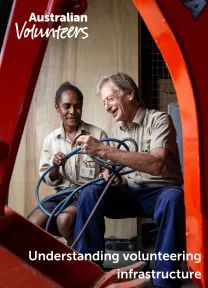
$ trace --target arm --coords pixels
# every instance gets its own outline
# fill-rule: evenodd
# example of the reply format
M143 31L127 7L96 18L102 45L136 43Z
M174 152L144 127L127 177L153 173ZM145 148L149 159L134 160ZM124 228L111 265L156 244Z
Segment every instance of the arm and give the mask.
M61 178L61 176L59 172L59 168L65 164L66 159L65 154L62 153L62 152L58 152L54 155L52 163L56 165L49 173L49 174L51 181L55 181Z
M51 160L52 156L51 158L50 146L48 142L48 141L47 137L44 141L42 150L41 155L40 163L39 167L39 171L40 177L52 164L56 164L58 166L56 166L44 177L44 181L47 185L52 186L56 185L60 182L62 177L59 172L59 167L63 165L65 162L65 156L63 153L59 152L56 153L53 157L52 162Z
M82 148L86 154L94 156L99 156L105 159L108 159L114 162L118 162L121 164L141 172L147 173L153 175L160 175L165 166L166 160L170 153L175 153L176 140L176 136L174 127L171 119L168 114L163 113L160 118L161 119L157 119L153 125L151 136L150 153L132 152L122 151L112 147L106 146L99 142L95 139L89 136L79 137L78 145L82 144Z
M101 143L94 143L96 148L93 148L91 152L87 146L90 142L94 141L96 142L94 138L90 136L84 136L89 138L87 139L83 139L82 144L82 148L87 155L94 156L98 156L107 160L111 160L113 162L117 162L123 165L131 168L138 171L154 175L159 175L163 169L165 164L166 159L168 155L168 150L164 148L157 148L152 150L150 154L137 152L130 152L119 150L110 146L104 145Z
M156 148L151 151L149 155L148 153L132 152L123 151L110 147L102 147L102 149L100 149L99 156L105 159L109 159L114 162L118 162L123 165L131 168L135 170L153 175L159 175L163 169L165 164L166 159L168 155L168 150L164 148Z
M59 166L55 166L49 173L50 180L53 182L60 179L59 168Z

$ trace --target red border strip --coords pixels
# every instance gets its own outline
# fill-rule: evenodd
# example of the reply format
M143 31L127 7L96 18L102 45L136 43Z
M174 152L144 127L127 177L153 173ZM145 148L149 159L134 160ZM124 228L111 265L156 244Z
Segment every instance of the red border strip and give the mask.
M189 72L185 61L184 54L176 39L172 30L168 23L168 16L164 15L159 6L155 0L133 0L140 14L153 37L165 60L170 72L176 91L180 108L180 112L182 120L184 159L184 171L185 193L186 217L186 227L187 249L189 253L204 253L203 242L204 233L203 228L202 213L201 209L202 205L201 200L201 189L200 166L198 118L195 97ZM189 261L189 268L194 271L200 271L202 276L201 281L197 284L205 285L204 260L197 264L193 261ZM169 0L167 1L163 1L162 7L170 5L170 2L175 4L176 0ZM168 12L179 16L179 10L173 9Z

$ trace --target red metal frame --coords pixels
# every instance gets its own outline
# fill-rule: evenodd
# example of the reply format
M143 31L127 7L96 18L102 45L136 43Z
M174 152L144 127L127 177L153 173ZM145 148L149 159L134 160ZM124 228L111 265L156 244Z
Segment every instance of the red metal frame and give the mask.
M193 261L188 261L189 269L195 271L200 271L203 278L195 280L200 287L208 287L208 274L204 272L208 270L207 264L208 254L208 249L206 244L208 240L208 224L207 220L208 214L208 194L206 182L208 167L208 133L206 133L207 117L207 100L208 83L206 70L208 66L208 57L207 53L208 49L207 29L208 21L208 7L204 7L199 16L194 19L190 10L185 7L185 1L147 0L133 0L136 6L145 23L159 48L166 62L172 77L176 91L180 108L182 123L183 139L185 194L187 252L192 254L201 253L202 260L198 264Z

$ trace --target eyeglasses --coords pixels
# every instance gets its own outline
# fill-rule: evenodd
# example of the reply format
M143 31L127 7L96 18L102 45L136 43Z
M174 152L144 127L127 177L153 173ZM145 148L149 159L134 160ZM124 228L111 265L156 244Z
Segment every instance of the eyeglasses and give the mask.
M117 98L121 98L122 96L128 94L126 93L118 96L116 95L111 95L105 98L105 100L101 102L105 107L106 104L110 104L114 102L113 101Z

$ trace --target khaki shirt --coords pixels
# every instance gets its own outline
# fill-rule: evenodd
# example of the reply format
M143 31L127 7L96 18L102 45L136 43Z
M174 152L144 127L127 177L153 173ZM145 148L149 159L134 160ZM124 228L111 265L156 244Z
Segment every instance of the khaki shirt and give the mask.
M166 164L160 176L155 176L145 173L138 171L136 171L126 176L129 186L135 186L139 185L148 187L161 186L183 185L183 176L181 171L181 167L179 157L178 147L176 141L176 132L170 115L164 112L160 112L155 110L149 110L140 106L129 128L122 122L118 122L113 129L113 137L117 138L121 140L127 137L133 138L138 144L138 152L146 153L150 153L154 148L167 148L170 152L166 162ZM131 150L129 151L134 151L134 147L130 142L126 142Z
M64 130L63 125L59 128L54 131L49 135L45 139L43 145L40 162L39 169L39 173L40 175L49 168L49 166L53 165L52 161L54 156L57 152L61 152L66 154L77 148L76 142L77 138L81 135L90 135L98 139L105 138L107 137L106 133L102 130L94 125L88 124L82 121L77 132L75 139L72 141L68 138ZM86 155L81 154L70 157L67 161L65 165L65 169L66 173L71 179L81 183L85 183L96 178L100 172L100 166L93 161L90 157ZM44 178L44 182L49 185L55 188L59 188L63 189L70 186L70 182L63 177L63 171L61 166L59 170L60 178L55 181L51 181L48 173ZM94 169L85 169L86 168L92 168Z

